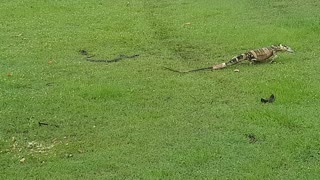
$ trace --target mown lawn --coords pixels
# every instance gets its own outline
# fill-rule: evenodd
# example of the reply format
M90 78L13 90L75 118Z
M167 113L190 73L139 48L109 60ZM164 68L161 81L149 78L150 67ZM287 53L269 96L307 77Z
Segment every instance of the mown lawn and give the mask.
M320 123L319 119L320 95L319 56L320 2L313 0L270 1L252 0L176 0L152 0L84 1L80 0L28 1L13 0L0 2L0 121L0 179L320 179ZM224 62L244 51L281 43L286 44L295 50L295 54L280 54L275 64L251 65L244 63L218 71L205 71L187 74L174 73L163 68L168 67L181 70L187 70L209 66ZM78 50L85 50L99 59L112 59L121 54L131 55L140 54L139 58L123 60L115 63L89 63ZM275 94L276 102L261 105L260 98ZM49 124L39 126L39 122ZM241 72L234 72L236 68Z

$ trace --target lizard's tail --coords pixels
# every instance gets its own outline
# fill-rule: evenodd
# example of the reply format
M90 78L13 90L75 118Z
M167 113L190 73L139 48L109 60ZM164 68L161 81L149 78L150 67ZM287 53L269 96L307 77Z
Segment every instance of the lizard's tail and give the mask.
M213 68L211 67L209 67L197 69L186 71L181 71L175 70L167 67L163 67L166 69L174 72L181 73L187 73L199 71L206 70L213 70Z

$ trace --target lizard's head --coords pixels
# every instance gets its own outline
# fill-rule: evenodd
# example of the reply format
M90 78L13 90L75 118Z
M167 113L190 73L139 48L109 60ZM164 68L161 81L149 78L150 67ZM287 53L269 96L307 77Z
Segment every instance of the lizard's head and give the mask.
M294 51L288 46L280 44L280 45L275 46L274 44L272 47L273 48L277 51L286 52L293 53Z

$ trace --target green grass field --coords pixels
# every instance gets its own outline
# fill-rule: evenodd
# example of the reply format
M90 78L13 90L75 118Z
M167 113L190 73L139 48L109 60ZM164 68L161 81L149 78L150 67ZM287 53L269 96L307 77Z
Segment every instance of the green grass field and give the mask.
M89 1L77 0L31 1L12 0L0 2L0 99L0 179L320 179L320 122L318 117L320 105L319 47L320 17L320 2L313 0L268 0L198 0L147 0ZM205 71L187 74L177 74L162 67L184 70L206 67L227 61L234 56L246 51L279 43L286 44L295 50L295 54L279 54L278 63L253 65L243 63L218 71ZM138 58L112 63L89 63L78 51L83 49L101 59L111 59L121 54L141 54ZM261 104L259 99L273 94L277 97L275 103ZM38 126L39 121L50 125ZM241 70L237 74L234 69Z

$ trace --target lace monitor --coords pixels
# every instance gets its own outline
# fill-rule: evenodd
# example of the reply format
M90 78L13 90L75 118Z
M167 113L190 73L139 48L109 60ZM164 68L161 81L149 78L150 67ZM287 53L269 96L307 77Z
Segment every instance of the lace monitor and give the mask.
M281 45L271 45L273 46L248 51L244 53L234 57L232 59L227 62L208 67L204 68L196 69L188 71L179 71L168 68L165 69L167 69L176 72L183 73L194 72L204 70L215 70L222 69L240 62L247 60L251 63L264 62L272 62L277 57L277 53L280 52L286 52L293 53L294 51L289 47L285 45L279 44Z

